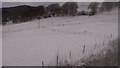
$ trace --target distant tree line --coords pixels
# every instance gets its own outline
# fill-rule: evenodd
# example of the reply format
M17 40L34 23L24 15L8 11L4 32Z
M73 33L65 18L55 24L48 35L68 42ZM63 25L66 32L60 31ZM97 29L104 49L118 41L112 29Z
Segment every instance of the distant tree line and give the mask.
M60 6L60 5L56 3L57 4L52 4L46 7L42 6L35 7L24 5L13 7L6 8L2 8L2 24L4 25L7 23L5 22L13 21L11 22L15 24L16 23L25 22L35 19L45 18L53 16L58 16L62 15L60 16L67 15L75 15L77 12L77 7L78 9L77 3L73 2L68 2L66 3L62 6Z
M6 22L11 21L14 23L25 22L33 19L39 16L41 16L45 14L44 10L45 12L44 6L33 7L25 5L21 5L23 6L19 6L8 8L2 8L2 21L4 26L6 23Z
M119 6L119 2L103 2L102 5L103 11L108 11L109 12L114 8Z
M88 14L91 15L95 15L95 14L100 12L100 13L104 12L108 11L106 12L110 12L113 8L118 7L119 7L119 2L104 2L100 3L96 2L91 2L88 7L88 9L92 9L92 11Z
M61 7L58 3L49 5L47 7L41 6L43 5L35 7L31 6L23 5L14 7L2 8L2 24L5 25L6 23L7 22L12 21L12 23L16 24L14 23L26 22L34 19L38 19L50 17L63 16L73 16L78 15L78 10L77 12L78 6L76 2L68 2L64 3ZM92 16L90 15L94 15L98 12L98 8L100 12L108 11L108 12L110 11L115 7L119 5L118 2L103 2L101 5L101 7L99 7L100 3L94 2L92 2L88 5L88 9L90 9L90 11L87 11L87 15ZM81 14L86 14L85 10L84 12L83 10Z

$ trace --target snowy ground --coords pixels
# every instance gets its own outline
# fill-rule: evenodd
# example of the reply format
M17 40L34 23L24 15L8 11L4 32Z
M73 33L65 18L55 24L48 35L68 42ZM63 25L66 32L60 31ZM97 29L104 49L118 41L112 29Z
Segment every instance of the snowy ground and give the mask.
M36 20L29 22L20 24L10 25L3 26L3 65L16 66L40 66L42 61L44 61L44 65L49 66L47 65L51 66L56 64L56 56L59 55L59 60L66 60L73 61L70 63L72 63L77 60L92 53L96 53L100 50L104 48L105 48L104 42L107 43L109 39L113 38L112 39L117 37L118 35L118 12L119 11L115 10L109 13L104 13L101 15L97 15L89 17L90 16L85 16L65 17L57 17L42 19L40 21ZM82 53L83 47L85 44L85 52L84 54ZM71 52L71 56L72 58L70 60L69 56L70 50ZM40 22L40 29L38 29L38 22Z

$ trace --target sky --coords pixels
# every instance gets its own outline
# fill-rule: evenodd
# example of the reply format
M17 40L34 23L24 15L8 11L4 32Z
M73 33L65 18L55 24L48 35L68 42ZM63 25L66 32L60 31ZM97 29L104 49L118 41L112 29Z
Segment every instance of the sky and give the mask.
M69 2L67 1L71 2L69 1L82 2L86 2L90 1L88 2L93 1L105 1L103 0L0 0L3 2Z
M66 2L80 2L81 5L85 5L86 4L82 2L97 2L110 1L115 1L115 2L120 0L1 0L2 2L2 7L11 7L20 5L24 5L37 6L41 5L46 6L47 6L54 3L59 3L61 5L65 3ZM1 7L1 6L0 5L0 7Z

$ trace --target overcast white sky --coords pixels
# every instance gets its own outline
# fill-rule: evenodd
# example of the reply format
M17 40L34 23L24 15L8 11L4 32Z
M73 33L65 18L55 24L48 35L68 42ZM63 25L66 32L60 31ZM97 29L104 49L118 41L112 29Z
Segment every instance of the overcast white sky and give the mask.
M105 1L112 2L116 2L120 1L120 0L0 0L0 1L5 2L68 2L68 1L72 2L70 1L75 2L101 2Z
M71 1L80 2L84 2L97 1L105 1L103 0L2 0L2 2L66 2ZM113 1L114 1L115 0L113 0Z
M114 2L112 1L116 2L120 1L120 0L1 0L2 2L2 7L9 7L21 5L26 5L37 6L42 5L47 6L53 3L59 2L59 4L64 4L63 3L64 2L100 2L107 1L112 2L110 1ZM9 3L4 3L4 2L8 2ZM82 4L83 3L81 3L81 4ZM0 5L0 7L1 7L1 6ZM61 2L61 3L60 3L60 2Z

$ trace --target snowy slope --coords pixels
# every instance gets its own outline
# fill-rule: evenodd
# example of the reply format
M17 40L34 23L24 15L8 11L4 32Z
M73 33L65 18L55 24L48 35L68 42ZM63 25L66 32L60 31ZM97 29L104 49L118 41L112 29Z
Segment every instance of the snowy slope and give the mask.
M38 21L39 20L35 20L33 21L20 24L10 25L3 26L3 65L7 65L11 66L15 65L16 66L40 66L42 61L44 61L44 65L55 65L56 63L56 56L59 55L61 61L64 60L70 60L69 56L69 52L71 51L72 57L72 62L73 62L79 59L92 53L96 53L100 50L106 47L103 44L103 42L107 43L108 41L108 40L116 38L118 35L118 19L117 21L118 15L117 17L118 13L117 10L115 10L109 13L105 13L102 15L97 15L89 17L90 16L84 16L66 17L57 17L42 19ZM84 54L82 53L83 47L85 44L85 52ZM38 22L40 22L40 29L38 29ZM95 47L96 45L96 49Z

